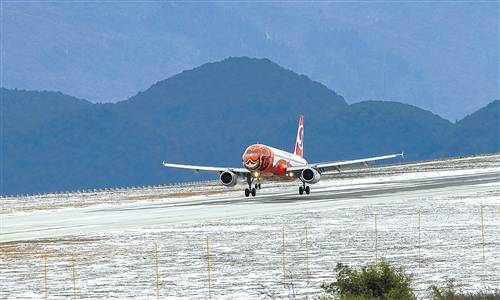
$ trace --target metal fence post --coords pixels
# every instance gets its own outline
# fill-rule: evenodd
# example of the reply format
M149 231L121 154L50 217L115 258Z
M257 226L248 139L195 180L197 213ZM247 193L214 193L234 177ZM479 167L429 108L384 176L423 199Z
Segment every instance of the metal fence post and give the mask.
M73 299L76 299L76 256L73 252L72 257L72 274L73 292Z
M208 284L208 291L209 299L211 299L212 292L211 279L211 263L210 258L209 243L209 239L207 235L206 240L206 252L207 266Z
M282 229L282 265L283 279L283 283L287 282L286 281L286 271L285 250L285 229L283 224Z

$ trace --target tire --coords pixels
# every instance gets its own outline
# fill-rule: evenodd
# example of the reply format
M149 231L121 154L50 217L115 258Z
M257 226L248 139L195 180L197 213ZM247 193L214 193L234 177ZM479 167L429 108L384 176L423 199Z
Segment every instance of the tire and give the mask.
M299 188L299 194L302 195L303 195L304 191L303 187L301 185Z
M258 188L260 191L261 187L261 183L258 184Z
M254 188L252 188L251 193L254 198L256 195L256 189Z
M306 194L309 195L310 193L310 187L308 186L306 186L305 189Z
M245 195L247 198L250 194L250 191L247 187L245 190Z

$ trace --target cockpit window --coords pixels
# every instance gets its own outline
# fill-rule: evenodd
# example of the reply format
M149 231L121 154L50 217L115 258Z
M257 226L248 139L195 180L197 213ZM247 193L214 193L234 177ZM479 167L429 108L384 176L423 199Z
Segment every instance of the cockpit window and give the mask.
M258 150L252 150L250 149L246 151L246 154L258 154L261 152Z

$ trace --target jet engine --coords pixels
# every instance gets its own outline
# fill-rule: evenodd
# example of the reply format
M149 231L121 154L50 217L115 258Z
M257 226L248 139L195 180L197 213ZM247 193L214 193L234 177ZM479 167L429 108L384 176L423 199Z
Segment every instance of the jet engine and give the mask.
M219 179L221 183L225 186L231 187L236 185L237 183L237 175L230 171L225 171L220 174L220 178Z
M321 177L320 173L316 170L312 168L307 168L303 170L302 170L300 178L303 182L310 184L314 184L320 181L320 177Z

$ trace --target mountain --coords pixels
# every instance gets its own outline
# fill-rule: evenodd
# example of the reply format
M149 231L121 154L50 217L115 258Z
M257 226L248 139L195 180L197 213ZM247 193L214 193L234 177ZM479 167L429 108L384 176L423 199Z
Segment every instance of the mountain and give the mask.
M405 151L408 160L425 159L442 156L498 151L498 145L492 137L492 129L498 128L498 100L455 124L428 111L409 105L396 102L368 101L348 105L342 97L319 83L281 67L270 60L241 57L209 63L158 82L146 90L124 101L114 104L96 104L59 93L1 89L3 119L2 154L3 194L21 193L165 183L196 178L208 178L188 172L169 170L161 168L161 160L198 164L237 166L241 165L241 153L247 145L260 142L291 151L294 143L298 114L305 114L305 157L311 161L343 159Z
M479 110L469 115L455 124L452 133L448 136L447 145L440 153L442 155L466 155L470 154L498 152L500 147L500 100L495 100Z
M328 119L328 121L316 120L309 122L309 127L321 129L309 133L307 137L311 151L317 154L319 160L331 160L332 157L349 159L405 151L405 160L427 159L437 157L436 153L442 146L441 138L453 128L453 124L437 115L425 110L409 105L396 102L376 101L366 101L350 105L347 110ZM316 144L315 141L322 141Z
M241 57L226 59L216 63L209 63L156 83L147 90L127 100L116 104L116 110L125 117L156 131L158 138L170 140L170 144L186 147L198 151L192 157L200 160L200 164L205 158L216 163L240 163L239 153L233 159L221 161L219 155L213 156L210 152L214 152L224 145L236 154L249 143L260 142L274 143L277 147L288 148L293 143L296 127L296 119L299 114L305 114L320 120L344 110L348 107L344 99L323 85L308 78L281 67L267 59L256 59ZM199 153L200 140L186 138L192 136L193 132L204 138L202 147L207 154ZM280 138L284 133L290 140Z
M283 66L304 74L341 94L350 103L371 99L402 101L434 112L452 121L463 118L499 96L499 1L414 1L332 1L321 2L273 1L258 4L227 1L63 1L2 1L3 87L37 90L57 90L96 102L116 102L147 88L152 83L209 61L216 61L231 56L267 57Z
M93 104L85 100L62 94L60 92L15 90L0 88L0 92L2 96L2 107L3 111L2 126L3 130L15 130L21 128L32 128L52 119L86 108L91 107Z
M292 146L296 128L296 119L301 111L322 118L348 107L343 98L320 84L284 68L266 59L230 58L220 62L207 64L156 83L150 88L125 101L115 104L89 104L59 93L55 93L2 90L2 109L5 115L13 117L8 123L17 127L6 132L2 140L4 157L3 169L4 193L10 192L59 190L64 189L161 183L181 179L192 178L192 173L180 173L180 177L174 179L171 173L160 168L162 160L166 160L231 165L240 165L240 153L246 145L259 141L276 144L288 148ZM30 120L30 111L36 119L46 115L45 122L32 122L38 126L27 125L24 120ZM66 104L72 109L50 109L59 106L61 97L67 99ZM289 136L289 140L280 138L283 133Z
M23 130L18 130L13 134L6 134L3 140L4 161L3 166L4 186L6 191L54 191L70 188L89 188L97 186L103 186L132 185L137 177L131 176L135 169L144 169L146 165L138 165L147 161L147 157L155 152L155 144L147 144L154 138L145 130L116 115L110 107L95 105L85 110L79 110L50 120L34 128ZM149 152L144 152L141 145L145 145Z

